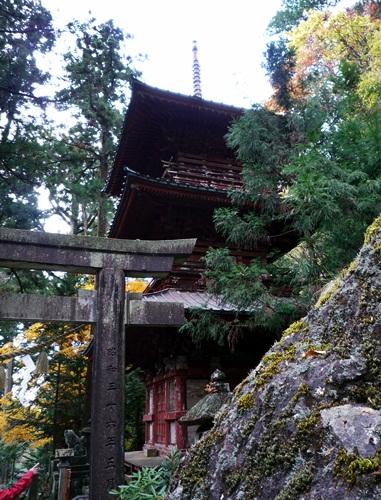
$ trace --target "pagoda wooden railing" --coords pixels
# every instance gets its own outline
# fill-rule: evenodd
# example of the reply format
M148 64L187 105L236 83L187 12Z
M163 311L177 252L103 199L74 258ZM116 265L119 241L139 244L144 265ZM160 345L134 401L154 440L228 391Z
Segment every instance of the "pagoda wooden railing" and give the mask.
M202 187L206 187L225 190L232 189L241 189L243 185L240 166L220 159L207 158L203 155L189 154L180 153L175 161L167 162L163 161L164 169L163 178L173 182L189 184Z

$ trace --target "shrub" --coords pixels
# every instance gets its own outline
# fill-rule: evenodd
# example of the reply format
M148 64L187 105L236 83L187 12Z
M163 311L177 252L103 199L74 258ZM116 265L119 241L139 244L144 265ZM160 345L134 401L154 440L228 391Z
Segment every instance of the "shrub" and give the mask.
M120 485L117 490L111 490L109 494L118 495L118 500L138 500L142 499L153 500L162 500L165 495L173 474L179 463L182 453L175 448L167 457L163 462L160 467L148 468L144 467L133 474L130 481L125 485Z

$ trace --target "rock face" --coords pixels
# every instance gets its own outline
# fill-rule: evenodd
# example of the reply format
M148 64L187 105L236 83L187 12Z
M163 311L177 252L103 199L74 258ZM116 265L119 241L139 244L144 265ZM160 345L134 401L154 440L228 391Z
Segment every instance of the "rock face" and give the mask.
M166 500L253 500L257 499L280 500L312 499L316 500L381 499L381 216L367 231L364 245L357 258L343 275L318 302L305 318L295 323L285 331L281 340L272 347L255 370L236 388L231 399L217 415L213 429L187 452Z

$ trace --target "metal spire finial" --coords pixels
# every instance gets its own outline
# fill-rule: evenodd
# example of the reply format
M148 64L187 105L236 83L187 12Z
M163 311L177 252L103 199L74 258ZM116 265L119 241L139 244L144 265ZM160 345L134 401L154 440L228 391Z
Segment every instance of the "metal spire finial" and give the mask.
M200 69L200 68L197 56L197 48L196 41L193 41L193 77L194 93L194 97L202 98L201 86Z

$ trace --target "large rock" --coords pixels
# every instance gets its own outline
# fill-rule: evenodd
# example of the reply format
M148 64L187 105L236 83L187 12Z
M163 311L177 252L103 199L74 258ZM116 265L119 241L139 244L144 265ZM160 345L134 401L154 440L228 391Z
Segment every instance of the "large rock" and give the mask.
M260 365L236 388L229 403L220 410L213 429L187 453L166 500L239 500L263 499L276 500L314 499L318 500L381 499L381 449L380 444L381 410L381 216L367 231L365 243L356 260L343 275L319 300L315 307L306 317L292 325L261 361Z

